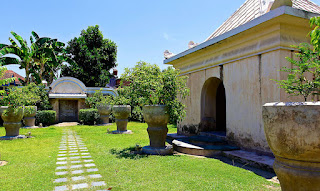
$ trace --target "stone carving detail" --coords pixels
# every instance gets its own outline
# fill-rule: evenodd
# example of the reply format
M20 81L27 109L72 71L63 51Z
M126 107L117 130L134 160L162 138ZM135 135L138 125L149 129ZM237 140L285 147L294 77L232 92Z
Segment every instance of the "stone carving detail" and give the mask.
M188 43L188 47L189 49L194 47L200 44L198 43L194 43L194 41L191 41Z
M171 53L169 50L165 50L164 53L164 58L167 59L172 57L176 54Z

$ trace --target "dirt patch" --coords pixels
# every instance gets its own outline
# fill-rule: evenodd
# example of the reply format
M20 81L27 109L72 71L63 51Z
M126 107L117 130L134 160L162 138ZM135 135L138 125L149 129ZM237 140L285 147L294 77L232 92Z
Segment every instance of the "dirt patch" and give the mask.
M277 176L275 176L272 178L267 180L271 182L280 184L279 180L278 180Z
M0 166L3 166L7 164L9 162L5 161L0 161Z

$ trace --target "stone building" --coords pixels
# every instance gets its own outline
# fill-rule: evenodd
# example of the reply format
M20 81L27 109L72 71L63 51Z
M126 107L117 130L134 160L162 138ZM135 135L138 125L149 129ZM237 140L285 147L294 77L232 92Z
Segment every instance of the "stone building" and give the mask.
M308 35L310 30L309 19L320 14L320 7L308 0L278 0L274 2L270 0L246 0L244 4L213 33L204 42L176 55L172 55L163 62L181 70L181 74L189 77L187 84L190 89L190 95L185 102L187 109L187 117L178 125L178 134L195 134L206 132L225 134L228 141L246 149L269 153L271 152L268 146L264 133L262 117L262 105L268 102L305 100L288 96L283 90L279 89L276 83L270 79L280 80L286 78L287 74L279 71L283 66L291 67L284 57L293 57L295 49L290 46L305 42L310 42Z
M86 87L83 82L75 78L71 77L63 77L54 81L49 87L49 99L51 104L56 112L56 122L73 122L78 121L78 113L80 109L86 108L85 100L89 94L93 94L96 91L102 89L102 93L111 95L116 96L116 92L114 89L110 88L90 87Z

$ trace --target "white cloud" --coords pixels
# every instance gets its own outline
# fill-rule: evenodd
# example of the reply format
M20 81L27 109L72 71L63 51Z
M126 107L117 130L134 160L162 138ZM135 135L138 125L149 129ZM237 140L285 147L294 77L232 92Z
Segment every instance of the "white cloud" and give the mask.
M163 34L164 39L169 40L170 39L169 35L165 32Z

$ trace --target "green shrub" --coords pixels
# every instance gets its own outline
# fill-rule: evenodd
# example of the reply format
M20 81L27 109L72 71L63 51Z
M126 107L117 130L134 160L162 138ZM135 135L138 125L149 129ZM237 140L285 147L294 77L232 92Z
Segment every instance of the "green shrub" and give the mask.
M52 110L43 110L41 111L37 111L36 118L36 123L38 126L41 122L43 126L48 126L54 123L56 119L56 112Z
M81 123L87 125L91 125L98 124L100 121L100 116L97 109L80 109L79 114L79 119Z
M24 111L24 116L29 116L35 113L36 113L37 109L36 107L32 106L25 106Z
M132 115L131 119L134 120L143 121L142 108L145 105L167 105L171 124L176 124L184 118L186 113L185 106L182 102L189 94L189 89L186 84L187 80L187 76L180 76L180 71L170 67L162 71L160 70L159 66L150 64L142 61L138 62L136 66L130 69L126 68L124 73L122 74L121 79L124 81L130 82L129 86L124 86L123 89L119 88L117 93L120 95L119 89L124 93L124 97L128 99L132 108Z
M86 98L85 103L91 108L92 108L96 109L99 104L110 104L111 100L112 102L113 96L111 95L103 95L102 90L102 89L95 91L95 93L91 95L90 95Z

